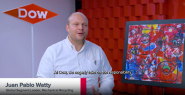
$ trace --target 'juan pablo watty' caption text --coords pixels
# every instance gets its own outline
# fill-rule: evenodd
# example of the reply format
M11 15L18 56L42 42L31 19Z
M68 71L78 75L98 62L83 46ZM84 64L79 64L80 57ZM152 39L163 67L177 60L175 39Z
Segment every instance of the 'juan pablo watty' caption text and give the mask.
M103 71L95 71L97 72L93 71L74 71L76 72L72 71L67 72L69 71L55 71L54 74L67 74L65 75L72 74L77 74L81 75L82 74L86 75L89 74L131 74L131 72L129 71L109 71L111 72Z

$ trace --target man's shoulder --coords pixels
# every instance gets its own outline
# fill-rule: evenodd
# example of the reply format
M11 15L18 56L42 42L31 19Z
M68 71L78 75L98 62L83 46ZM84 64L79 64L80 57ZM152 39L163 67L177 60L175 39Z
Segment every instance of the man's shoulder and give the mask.
M103 49L98 45L92 42L88 41L87 42L87 50L86 48L87 55L85 55L87 58L92 59L101 60L101 56L104 56L102 54L104 53ZM92 57L92 55L93 55L93 56Z
M86 40L88 47L92 48L93 49L102 49L100 46L94 43L87 40Z
M64 43L65 39L60 41L59 41L49 46L48 48L56 49L57 48L62 47L62 46Z

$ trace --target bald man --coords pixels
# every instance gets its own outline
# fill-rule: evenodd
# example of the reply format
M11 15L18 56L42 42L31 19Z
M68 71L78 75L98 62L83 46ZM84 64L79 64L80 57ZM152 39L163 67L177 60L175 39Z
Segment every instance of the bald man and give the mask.
M85 74L67 74L69 75L61 74L54 74L55 71L74 71L72 72L81 71L91 71L96 72L100 71L100 72L104 71L108 72L112 71L112 69L108 61L106 56L101 47L89 41L85 40L87 36L88 32L88 20L84 14L80 12L76 12L72 14L71 14L69 18L68 19L68 24L66 25L66 29L68 33L68 36L63 40L48 47L45 52L42 58L41 59L38 70L37 75L38 78L86 78L86 80L87 94L92 95L110 95L112 94L112 90L114 86L114 79L112 74L98 74L100 73L92 74L89 73ZM98 82L98 78L99 76L100 80ZM100 86L99 88L99 84L100 82Z

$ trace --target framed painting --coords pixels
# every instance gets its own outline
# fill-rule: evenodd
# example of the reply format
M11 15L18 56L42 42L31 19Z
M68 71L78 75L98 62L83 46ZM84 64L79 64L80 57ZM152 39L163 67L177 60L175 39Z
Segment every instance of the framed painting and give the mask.
M128 74L122 75L122 82L125 83L131 83L135 84L146 85L159 86L166 87L185 88L185 75L184 68L183 70L185 60L184 51L184 46L185 24L185 19L175 19L171 20L164 20L142 21L138 21L126 22L125 39L124 45L123 66L123 71L130 71L131 73L132 74Z

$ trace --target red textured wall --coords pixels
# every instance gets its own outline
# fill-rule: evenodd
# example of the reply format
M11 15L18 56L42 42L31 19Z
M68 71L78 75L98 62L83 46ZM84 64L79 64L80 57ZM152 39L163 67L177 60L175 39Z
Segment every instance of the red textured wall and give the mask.
M87 39L96 44L102 47L113 69L113 71L121 71L122 69L124 45L125 29L126 21L137 21L152 20L157 19L161 20L166 19L180 19L185 18L185 11L184 13L185 5L185 0L81 0L82 2L82 9L78 10L86 15L89 21L89 33ZM115 86L112 90L119 92L125 92L129 94L136 94L138 90L139 85L131 84L121 83L121 75L116 74L118 75L114 75L115 81ZM173 88L164 88L164 93L167 94L177 95L178 94L185 94L185 89ZM139 92L139 95L142 95L151 94L151 86L148 86L142 85ZM152 94L155 95L162 95L162 88L160 87L152 86Z

